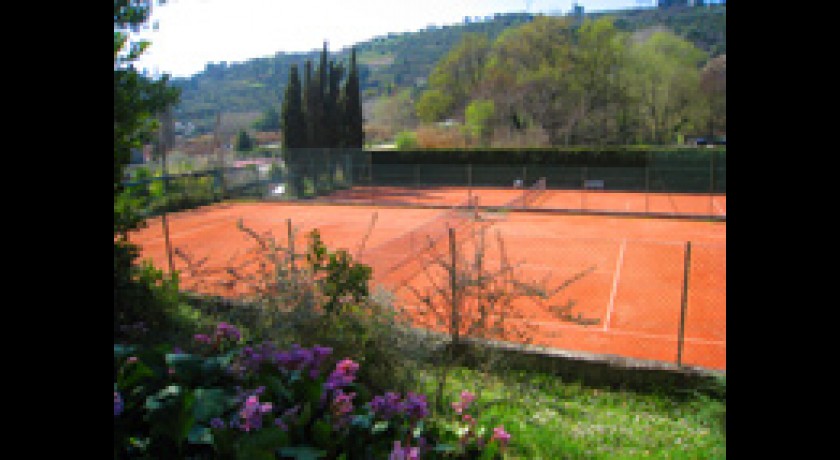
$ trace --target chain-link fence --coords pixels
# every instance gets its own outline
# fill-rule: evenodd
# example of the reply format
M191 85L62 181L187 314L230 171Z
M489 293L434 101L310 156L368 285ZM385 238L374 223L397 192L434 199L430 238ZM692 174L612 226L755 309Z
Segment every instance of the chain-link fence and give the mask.
M180 209L221 199L306 200L352 204L451 208L467 202L483 207L645 215L684 216L723 220L726 216L726 152L648 152L631 165L544 164L400 163L389 157L387 152L373 152L355 149L296 149L283 152L275 157L225 163L225 168L210 167L201 171L143 177L137 170L126 183L135 195L149 198L149 209ZM545 191L538 199L517 203L515 197L524 195L540 179L545 179ZM161 205L164 184L168 189L169 203Z

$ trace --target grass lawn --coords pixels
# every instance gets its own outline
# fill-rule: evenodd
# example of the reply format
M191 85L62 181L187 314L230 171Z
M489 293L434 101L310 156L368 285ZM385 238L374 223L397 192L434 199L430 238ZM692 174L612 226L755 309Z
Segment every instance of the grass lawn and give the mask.
M455 401L462 390L469 390L477 395L473 415L478 415L479 426L495 426L502 424L512 437L508 452L510 457L526 459L630 459L640 458L685 459L717 459L726 457L725 415L726 411L725 399L714 399L698 392L646 394L628 391L590 388L577 383L565 382L558 377L540 373L511 371L504 374L487 374L465 368L455 368L448 377L445 392L446 401ZM421 367L418 382L424 392L432 396L437 388L434 367Z

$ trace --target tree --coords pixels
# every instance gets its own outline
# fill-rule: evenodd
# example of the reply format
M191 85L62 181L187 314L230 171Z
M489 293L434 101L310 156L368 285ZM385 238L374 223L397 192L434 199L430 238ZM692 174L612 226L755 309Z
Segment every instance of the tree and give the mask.
M302 89L297 64L292 64L290 71L289 81L286 88L283 100L281 119L281 128L284 141L284 148L298 148L305 147L307 143L307 134L301 93Z
M656 31L640 42L630 47L628 55L629 76L632 80L628 89L637 102L641 128L640 141L659 144L674 142L679 134L697 130L700 126L698 105L702 102L699 97L700 85L699 65L706 57L706 53L699 49L689 42L667 31Z
M236 151L244 152L252 150L254 147L254 142L253 140L244 129L240 130L236 138L234 147Z
M556 145L567 141L579 118L580 89L575 86L573 49L576 39L569 18L539 16L529 23L503 31L492 45L483 74L483 79L476 92L479 97L493 100L500 127L508 130L508 137L517 137L512 134L538 127L547 133L551 144Z
M155 332L165 331L169 309L173 306L168 297L173 282L164 278L161 272L149 266L138 266L139 249L127 240L128 231L141 225L143 220L124 191L122 183L124 168L130 158L130 150L152 140L158 114L167 113L169 108L179 100L179 91L168 86L168 75L156 81L143 76L134 68L133 63L148 46L148 42L130 42L130 32L139 30L147 21L153 5L151 1L115 0L114 7L114 247L113 255L114 259L114 329L115 341L123 334L121 326L143 322L146 327Z
M436 64L429 76L429 89L421 97L417 115L425 121L436 121L455 112L463 109L481 79L490 46L489 40L485 35L477 33L466 33L458 44Z
M278 131L281 126L280 115L272 105L263 113L262 117L255 121L253 125L254 128L260 131L266 132L271 131Z
M142 75L134 68L133 63L143 52L149 43L145 41L130 42L130 32L139 30L146 22L151 12L152 2L137 2L129 0L115 0L114 5L114 188L115 200L122 191L123 172L130 159L131 148L140 148L143 144L152 140L157 124L156 117L170 106L177 102L180 94L179 90L169 86L169 76L165 75L156 82ZM122 235L142 222L137 213L128 208L115 206L114 233Z
M707 98L708 110L708 119L707 124L708 136L712 138L720 133L725 134L726 130L726 55L724 54L709 60L701 71L700 82L701 89Z
M342 146L350 148L362 148L364 143L363 117L361 99L359 77L359 70L357 66L355 46L351 51L348 77L344 88L342 109L343 115L342 132L343 130L343 139Z
M341 104L341 83L344 77L344 69L343 65L330 61L328 78L329 82L325 99L325 110L326 128L325 136L326 146L330 148L337 148L341 147L343 135L343 108Z
M478 140L481 146L487 146L489 143L489 137L491 133L491 121L494 116L494 102L490 100L476 99L469 103L465 111L465 125L471 137Z

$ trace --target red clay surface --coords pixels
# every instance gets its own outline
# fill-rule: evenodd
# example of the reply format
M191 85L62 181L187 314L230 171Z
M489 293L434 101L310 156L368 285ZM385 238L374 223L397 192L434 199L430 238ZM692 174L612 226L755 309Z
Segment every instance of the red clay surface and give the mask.
M475 228L485 227L485 269L494 270L500 268L499 236L519 281L543 281L550 290L579 274L586 273L547 300L517 299L510 306L502 339L527 342L553 348L671 362L676 360L686 241L692 241L682 364L726 370L726 222L702 222L685 220L511 212L479 212L479 225L473 225L466 215L437 209L385 208L362 206L299 205L279 203L226 203L173 214L169 218L171 245L188 254L192 260L204 260L204 268L217 268L216 282L225 279L221 267L235 266L252 258L255 241L236 227L238 220L261 234L270 234L285 245L288 218L297 232L296 249L302 253L306 232L318 227L325 244L332 250L342 248L374 268L374 283L394 292L398 303L403 304L417 325L444 331L437 320L448 318L448 313L427 314L414 292L427 292L432 284L447 285L443 270L423 267L430 256L416 253L430 233L441 241L433 251L447 257L446 226L427 224L436 217L445 215L456 228L460 251L471 259L474 241L467 238ZM153 218L145 229L133 233L130 238L157 267L167 267L161 221ZM248 293L248 283L230 283L226 286L182 274L182 287L200 292L234 296ZM595 324L581 325L562 320L553 309L573 302L572 314L591 319ZM464 306L464 316L477 313L473 303ZM175 257L176 270L185 270L185 260ZM358 252L366 235L363 253Z
M626 213L648 213L655 214L726 216L726 194L703 194L646 192L621 192L597 190L547 190L543 191L535 200L526 202L526 207L537 209L549 209L603 211ZM350 189L335 192L323 199L327 201L358 204L448 206L466 205L471 196L478 197L479 206L495 207L508 206L512 208L518 208L522 206L523 189L482 187L439 187L419 188L358 186Z

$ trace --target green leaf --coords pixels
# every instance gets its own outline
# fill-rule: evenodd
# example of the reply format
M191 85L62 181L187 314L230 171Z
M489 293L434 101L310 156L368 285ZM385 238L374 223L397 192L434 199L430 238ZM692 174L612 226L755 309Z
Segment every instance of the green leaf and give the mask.
M371 423L373 419L373 414L368 414L366 415L356 415L352 416L351 421L351 425L366 430L371 427Z
M188 441L193 444L213 444L213 436L212 432L210 428L196 425L192 427L187 437Z
M329 447L333 444L332 433L332 429L329 423L323 420L319 419L314 423L313 430L313 438L316 444L320 446L324 446Z
M122 389L129 389L135 387L145 380L154 377L155 373L148 365L141 361L137 361L137 362L127 365L124 372L117 376L117 386Z
M246 459L269 459L274 460L276 457L275 452L288 442L288 435L277 427L269 427L247 433L240 438L240 442L237 448L237 458Z
M310 446L295 446L291 447L280 448L279 453L281 456L293 458L297 460L305 460L318 459L326 456L326 452Z
M132 355L137 351L135 346L128 345L114 344L114 358L120 360L125 359Z
M198 378L201 374L201 370L203 363L203 358L194 355L186 354L167 354L165 357L165 361L168 367L174 369L176 374L182 378L189 379Z
M440 453L452 453L457 452L457 448L455 446L448 444L437 444L433 449L433 451Z
M177 385L170 385L165 388L160 390L154 394L147 397L145 404L145 408L148 410L153 411L161 409L174 400L181 392L181 387Z
M193 407L193 415L197 422L205 422L215 417L221 417L230 405L231 396L227 394L224 390L215 388L211 389L198 388L194 390L195 399L195 403Z
M499 457L499 445L497 441L493 441L486 444L481 454L480 459L483 460L490 460Z
M384 431L388 429L389 425L389 421L380 421L375 423L371 431L373 434L377 434Z

